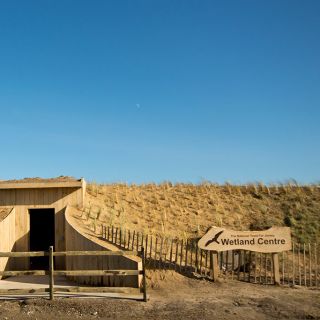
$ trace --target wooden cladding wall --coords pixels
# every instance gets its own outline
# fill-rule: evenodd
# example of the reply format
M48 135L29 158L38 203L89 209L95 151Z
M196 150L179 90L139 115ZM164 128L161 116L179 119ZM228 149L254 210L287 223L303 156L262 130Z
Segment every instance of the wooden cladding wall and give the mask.
M0 220L0 233L1 237L0 244L0 252L11 252L13 249L15 242L15 210L13 207L9 215L5 217L1 222ZM4 271L10 268L10 262L9 258L0 258L0 271ZM0 278L1 280L1 275Z
M115 270L119 269L124 270L140 270L142 266L142 263L140 258L132 256L97 256L93 257L83 256L72 256L66 258L66 270ZM94 240L78 231L76 226L70 217L71 211L76 209L67 206L65 215L66 221L65 235L66 241L66 251L96 251L111 250L106 246L95 242ZM110 287L134 287L136 288L140 286L142 278L138 275L133 275L124 277L120 276L85 276L76 277L72 279L82 284L99 285Z
M46 188L24 189L0 189L0 206L11 206L15 207L15 251L29 251L29 234L30 228L29 209L46 208L55 208L55 250L64 251L65 249L64 228L65 230L64 210L67 205L82 206L83 204L83 192L82 188L76 187L67 187L63 188ZM25 269L29 268L29 259L26 258L16 259L13 268L16 269ZM63 259L57 261L57 268L64 268Z

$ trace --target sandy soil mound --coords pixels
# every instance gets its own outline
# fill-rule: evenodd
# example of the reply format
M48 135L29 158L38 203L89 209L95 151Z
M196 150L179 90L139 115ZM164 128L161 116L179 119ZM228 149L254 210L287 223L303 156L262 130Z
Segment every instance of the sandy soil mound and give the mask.
M306 186L288 185L275 186L255 185L239 186L227 185L218 185L206 183L198 185L186 184L174 184L168 183L159 184L133 185L118 184L106 185L88 184L86 200L86 210L94 222L103 222L108 225L113 225L141 232L181 238L180 239L202 236L208 228L213 225L239 230L262 230L274 225L291 227L295 241L302 243L313 242L319 240L320 230L320 188L315 185Z

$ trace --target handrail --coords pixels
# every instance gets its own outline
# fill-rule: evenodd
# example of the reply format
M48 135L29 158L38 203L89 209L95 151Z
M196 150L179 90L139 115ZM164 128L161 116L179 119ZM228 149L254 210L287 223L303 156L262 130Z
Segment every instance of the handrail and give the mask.
M140 251L62 251L60 252L53 252L53 256L118 256L135 255L139 255ZM3 257L34 257L49 256L49 252L47 251L35 251L31 252L0 252L0 258Z
M138 251L62 251L60 252L53 252L53 256L102 256L117 256L134 255L138 255L141 253Z
M49 256L49 252L45 251L35 251L33 252L0 252L0 258L3 257L13 257L11 258L20 257L36 257Z

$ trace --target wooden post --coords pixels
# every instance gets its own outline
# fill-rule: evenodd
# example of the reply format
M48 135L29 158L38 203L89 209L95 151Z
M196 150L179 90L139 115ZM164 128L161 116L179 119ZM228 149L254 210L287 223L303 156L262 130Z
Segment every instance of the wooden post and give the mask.
M301 273L300 258L300 243L298 243L298 266L299 282L300 287L302 282L301 279Z
M315 243L314 253L315 257L315 285L317 288L318 284L318 267L317 252L317 243Z
M170 254L170 267L172 267L172 263L173 251L173 239L171 239Z
M216 281L218 277L219 268L218 261L218 254L219 253L210 251L210 259L211 277L212 281Z
M180 266L179 269L181 273L182 268L183 254L183 248L184 242L182 238L181 243L181 248L180 255L181 253L180 258Z
M54 298L54 279L53 272L54 274L54 267L53 250L53 246L50 246L49 249L49 286L50 296L50 300L53 300Z
M243 280L246 281L246 264L247 256L246 258L247 254L247 251L245 250L243 250L243 262L244 260L243 265Z
M135 230L133 231L132 242L132 247L131 249L133 252L134 248L135 236Z
M307 282L306 269L306 253L305 242L303 245L303 258L304 274L304 286L307 286Z
M188 255L188 249L189 239L187 239L186 242L185 257L185 270L187 270Z
M231 274L231 278L233 281L234 273L234 250L232 250L232 262L231 265L232 263L231 269L232 267Z
M292 246L292 283L294 287L295 285L295 244L293 241Z
M139 251L139 232L137 232L137 237L136 250Z
M158 241L158 237L156 236L155 246L154 261L154 266L156 269L157 265L157 253Z
M261 285L262 281L262 254L260 251L259 256L259 282Z
M198 272L198 252L199 248L198 250L198 245L196 244L195 259L195 272Z
M279 258L278 253L272 253L273 270L274 284L276 285L280 285L280 281L279 264Z
M267 253L264 254L265 260L264 258L265 262L265 268L264 272L265 284L268 284L268 274L267 270L268 262L268 258Z
M114 244L117 245L118 237L118 227L116 227L115 230L115 235Z
M131 237L131 233L129 229L128 231L128 242L127 249L130 250L130 245Z
M211 251L209 252L210 260L210 268L211 278L214 282L214 269L213 264L214 266L213 256L213 252Z
M228 265L229 255L229 251L226 251L225 266L225 271L227 275L228 273Z
M282 252L282 284L285 284L285 252Z
M123 235L123 248L126 249L126 235L127 231L126 233L126 228L124 228Z
M194 245L193 241L191 241L190 254L190 261L191 271L193 267L193 253Z
M152 247L153 249L152 243L153 237L154 236L150 235L150 255L149 253L150 257L150 263L152 259Z
M147 260L148 252L148 233L145 238L145 257Z
M199 274L202 275L202 268L203 254L203 250L201 249L199 250L200 254L200 262L199 266L200 264Z
M248 268L247 273L248 271L248 282L251 282L251 269L252 257L252 253L250 250L248 254L249 255Z
M160 247L160 251L159 264L159 268L162 269L163 267L162 259L163 249L163 244L164 240L162 236L161 238Z
M308 246L309 256L309 285L311 288L312 284L312 258L311 245L309 242Z
M168 266L167 261L167 254L168 248L169 238L165 238L165 242L163 243L165 243L165 247L164 258L165 270Z
M254 269L254 283L258 282L257 281L256 278L257 280L257 252L254 252L254 266L255 264Z
M178 252L179 242L176 238L176 244L175 259L175 270L177 270L178 260Z
M145 251L143 246L141 249L142 260L143 282L143 301L146 302L147 302L146 280L146 276L145 261Z
M237 279L240 280L240 271L242 260L241 262L242 258L242 252L240 249L238 252L238 262L237 275Z
M140 246L141 248L144 247L144 238L145 236L143 232L142 231L141 238L141 242ZM145 248L145 256L147 252L147 245Z
M205 274L206 278L208 274L207 270L208 272L208 250L205 250Z

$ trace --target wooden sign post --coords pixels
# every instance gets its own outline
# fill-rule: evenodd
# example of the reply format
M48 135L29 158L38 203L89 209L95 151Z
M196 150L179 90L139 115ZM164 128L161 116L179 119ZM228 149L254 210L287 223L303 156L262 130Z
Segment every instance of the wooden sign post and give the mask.
M212 252L211 250L210 255L210 261L211 277L213 281L216 281L218 277L219 272L218 257L218 253L216 252Z
M278 285L280 284L279 262L278 252L281 252L291 250L292 246L290 227L273 227L267 230L261 231L235 231L217 227L213 227L198 241L198 247L203 250L207 250L211 251L210 256L210 261L212 277L213 280L217 279L218 273L218 252L232 250L245 250L266 253L272 253L274 283Z

